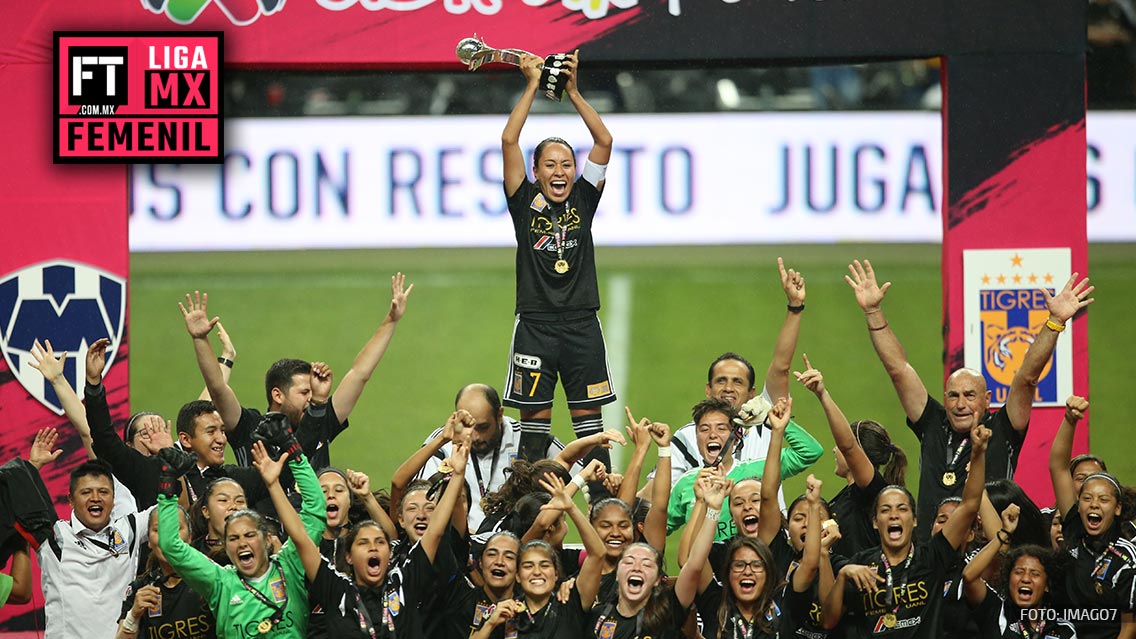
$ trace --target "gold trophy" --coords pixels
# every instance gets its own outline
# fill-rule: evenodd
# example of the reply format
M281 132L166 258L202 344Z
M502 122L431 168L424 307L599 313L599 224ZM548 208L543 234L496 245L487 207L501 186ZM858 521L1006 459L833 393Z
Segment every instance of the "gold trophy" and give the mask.
M534 54L516 48L496 49L489 46L475 34L475 37L461 39L456 48L456 56L471 71L475 71L483 65L495 62L500 62L520 66L522 56ZM553 54L545 58L542 68L539 86L547 98L558 102L562 100L565 88L566 78L562 73L568 54Z

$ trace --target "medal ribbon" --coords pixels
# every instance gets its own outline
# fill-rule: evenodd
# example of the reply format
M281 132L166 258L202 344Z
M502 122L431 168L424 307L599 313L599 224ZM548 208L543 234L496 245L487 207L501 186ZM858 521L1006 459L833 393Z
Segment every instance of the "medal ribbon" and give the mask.
M949 434L947 456L947 471L953 471L961 455L964 448L969 441L969 437L964 435L962 440L955 451L952 458L950 450L950 439L953 438L953 434ZM949 433L954 433L950 431L948 426Z
M549 209L553 227L553 235L556 242L557 257L558 261L563 260L564 245L566 240L567 227L560 227L558 220L558 215L550 205Z
M754 624L746 624L746 623L740 612L736 612L734 619L734 624L733 639L752 639ZM739 629L741 633L739 637Z
M885 553L881 552L881 556L885 567L886 575L886 586L887 590L886 599L888 605L894 601L895 605L891 612L893 615L897 614L901 604L894 598L892 566L888 560ZM907 555L906 559L901 567L904 572L904 581L898 588L905 591L909 576L907 570L914 556L914 545L912 544Z
M1044 636L1044 632L1046 624L1045 620L1041 621L1036 634L1029 631L1030 625L1028 620L1023 619L1018 624L1019 629L1024 639L1036 639Z
M486 484L483 480L480 465L480 460L475 457L471 460L477 480L480 495L483 499L487 492L487 488ZM489 477L491 483L495 474L499 456L500 448L496 447L493 452Z
M288 601L287 587L282 570L279 565L274 563L284 591L284 602L279 606L270 600L262 593L248 584L242 577L241 582L242 586L252 594L262 603L269 607L274 611L268 620L275 626L283 619L283 613Z

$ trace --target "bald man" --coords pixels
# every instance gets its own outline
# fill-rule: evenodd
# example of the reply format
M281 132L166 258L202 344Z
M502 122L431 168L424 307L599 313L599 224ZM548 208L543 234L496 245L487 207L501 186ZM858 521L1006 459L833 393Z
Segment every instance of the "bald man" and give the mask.
M1012 381L1006 402L997 412L989 413L991 394L981 373L969 368L956 369L946 380L942 404L931 396L909 361L903 347L889 325L881 303L891 283L879 284L869 261L849 264L850 275L845 277L864 313L872 344L891 379L906 414L908 426L921 441L921 450L916 539L928 539L938 504L946 497L961 495L970 459L969 432L978 421L994 431L986 452L987 481L1012 479L1027 432L1032 404L1040 376L1052 356L1059 334L1074 315L1093 301L1087 278L1078 283L1076 272L1056 296L1043 289L1050 316L1029 347Z

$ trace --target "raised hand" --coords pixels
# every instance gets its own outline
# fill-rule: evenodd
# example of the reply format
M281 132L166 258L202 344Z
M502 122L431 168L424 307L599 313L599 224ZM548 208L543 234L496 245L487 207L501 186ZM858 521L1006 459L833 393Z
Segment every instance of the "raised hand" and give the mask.
M821 547L823 552L827 552L833 545L840 540L842 536L836 520L830 519L822 523Z
M661 448L670 446L671 440L671 430L668 424L660 422L652 422L648 429L649 432L656 445Z
M809 474L806 480L806 497L808 505L819 504L823 482L816 478L814 474Z
M733 480L719 476L708 481L703 488L704 498L707 508L715 510L721 510L722 506L733 487Z
M286 415L278 412L269 412L264 416L251 435L252 440L263 442L285 453L294 459L302 450L297 440Z
M578 91L578 71L579 65L578 48L572 53L567 55L567 59L562 68L561 74L566 75L567 79L565 83L565 92L574 92Z
M806 295L805 282L803 275L793 269L786 270L782 257L778 257L777 261L780 277L782 287L786 294L789 306L800 306L804 304Z
M109 338L101 338L89 346L87 351L85 360L86 370L85 374L86 378L86 382L92 386L97 386L101 383L103 372L106 366L106 351L110 343Z
M1066 404L1065 419L1071 425L1076 425L1084 416L1089 407L1089 403L1087 399L1074 395L1068 398Z
M406 310L408 298L413 288L413 283L409 287L405 287L405 283L406 279L404 274L400 272L391 277L391 289L392 297L388 316L391 321L398 322L403 316Z
M326 363L322 362L313 362L310 377L310 383L312 392L311 401L318 405L326 403L328 398L331 394L333 375L332 371Z
M237 354L235 347L230 336L220 322L218 322L217 327L219 340L222 346L221 357L234 361L236 360Z
M370 484L370 480L368 475L362 472L347 469L346 474L349 488L352 494L358 497L363 498L371 494Z
M858 259L848 266L851 276L845 276L846 281L854 291L857 302L865 313L870 313L878 311L887 291L891 285L891 281L879 286L869 260L865 260L862 264Z
M522 54L519 66L522 73L529 82L534 84L539 83L542 71L543 59L538 56L530 54Z
M806 369L803 373L794 371L794 377L810 391L820 397L825 390L822 373L813 367L809 361L807 354L803 354L803 358Z
M734 418L734 423L740 426L751 426L763 423L766 420L768 413L772 406L766 398L764 394L759 394L744 403L738 410L738 417Z
M629 407L625 407L625 412L628 419L628 425L626 429L629 438L633 443L635 448L638 449L648 445L651 440L651 436L649 430L650 421L646 418L640 419L637 423Z
M604 481L607 476L606 468L602 460L597 459L593 459L579 474L584 477L587 482Z
M46 381L53 382L63 377L64 364L67 353L63 352L57 358L52 348L50 340L45 340L43 345L38 339L34 341L31 353L33 360L29 361L29 365L40 371Z
M469 436L454 441L449 462L454 471L454 475L458 477L464 477L465 470L469 458L470 450Z
M140 417L138 430L142 435L142 444L150 455L155 455L163 448L173 446L172 432L173 426L172 422L164 420L158 415L145 415Z
M175 497L181 492L181 477L196 465L196 457L192 454L171 446L160 450L156 456L161 463L159 471L159 482L158 489L160 494L167 496Z
M551 500L547 503L541 506L541 510L552 510L565 511L571 509L573 505L572 498L567 494L566 485L561 478L552 473L546 473L538 481L539 485L552 496Z
M1042 288L1050 314L1056 323L1063 324L1070 319L1079 311L1095 301L1095 298L1087 297L1095 290L1095 286L1090 286L1088 277L1077 283L1079 274L1075 272L1066 283L1062 290L1052 296L1046 288Z
M769 424L771 429L775 431L783 431L789 423L793 400L790 396L789 398L779 398L777 402L770 411L769 416Z
M610 429L593 435L597 441L597 446L606 449L612 449L613 443L617 443L622 446L626 446L626 440L622 433L615 429Z
M38 431L33 441L29 454L29 462L38 469L43 468L46 464L51 462L58 458L62 453L62 449L53 450L58 436L56 429L52 428L45 428Z
M1019 521L1020 511L1020 507L1016 504L1011 503L1001 512L1001 519L1002 529L1011 534L1016 530Z
M273 460L266 449L263 441L255 441L251 448L253 459L253 465L259 472L266 486L272 486L278 483L281 472L288 456L286 453L281 454L278 460Z
M187 292L185 304L179 302L179 307L183 314L187 330L194 339L205 338L212 330L215 325L221 321L219 317L209 318L207 311L208 295L195 290L193 297Z
M618 495L624 479L624 475L619 473L605 473L602 481L605 487L611 495Z
M992 436L992 431L988 428L981 424L976 424L974 428L971 430L972 458L974 454L984 454L988 443ZM968 470L969 473L969 465Z

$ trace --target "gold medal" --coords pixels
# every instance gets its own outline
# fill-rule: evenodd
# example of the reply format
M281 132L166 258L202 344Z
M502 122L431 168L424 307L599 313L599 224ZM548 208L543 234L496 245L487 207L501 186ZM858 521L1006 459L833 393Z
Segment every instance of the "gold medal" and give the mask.
M448 461L442 461L437 468L437 472L444 474L452 474L454 469L453 468Z
M258 624L257 629L260 634L266 634L272 630L273 624L271 620L266 619L262 621Z
M948 471L943 474L942 479L942 484L947 487L950 487L955 485L957 481L956 473Z
M526 611L526 606L524 602L519 600L514 601L516 604L515 609L516 613L522 613Z
M1095 590L1098 595L1102 595L1103 593L1103 589L1102 584L1098 581L1093 585L1095 586Z
M565 260L561 259L557 260L554 266L554 270L558 273L563 274L569 271L569 263Z
M883 624L886 628L891 629L896 627L897 623L897 616L893 613L886 613L883 618Z

